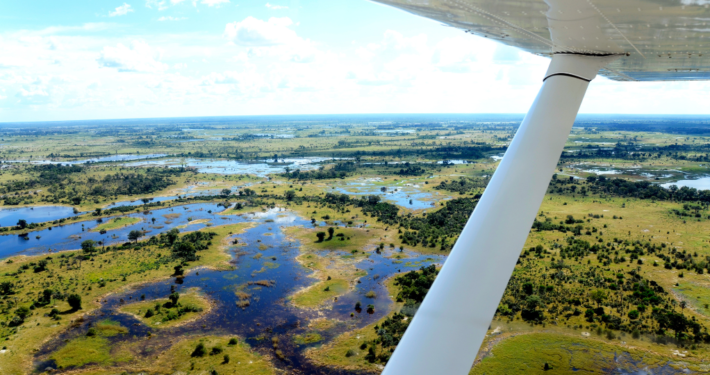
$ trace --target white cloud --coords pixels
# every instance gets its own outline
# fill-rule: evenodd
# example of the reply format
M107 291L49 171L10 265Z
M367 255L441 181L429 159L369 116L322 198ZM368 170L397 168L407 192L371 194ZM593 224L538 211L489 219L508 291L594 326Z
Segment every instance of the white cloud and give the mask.
M210 7L218 7L224 4L230 3L230 1L228 0L202 0L201 3Z
M97 60L100 66L110 68L115 68L120 72L138 72L151 73L160 72L166 70L169 66L154 59L155 54L147 43L135 40L130 48L119 43L116 47L109 46L105 46L100 54L100 56Z
M277 10L282 10L289 9L289 7L288 6L276 5L268 3L266 3L266 7L270 9Z
M159 18L158 17L158 21L178 21L185 20L188 18L186 17L177 17L167 16L163 16Z
M130 4L124 3L124 4L118 7L113 11L109 12L109 17L122 16L123 16L131 12L133 12L133 10Z
M160 11L162 11L168 8L166 1L150 0L146 0L145 6L151 9L155 8L159 10ZM172 4L176 4L180 2L173 2L171 1Z
M247 46L272 46L288 44L299 41L300 39L293 30L288 28L292 23L291 19L287 17L277 18L273 17L266 21L260 20L250 16L240 22L235 22L227 24L225 30L224 35L233 42L238 45Z

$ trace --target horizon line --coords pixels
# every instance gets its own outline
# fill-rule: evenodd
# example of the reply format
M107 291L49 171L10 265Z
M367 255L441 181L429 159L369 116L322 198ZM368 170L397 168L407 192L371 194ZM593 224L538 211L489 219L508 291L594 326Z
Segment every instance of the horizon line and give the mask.
M196 116L148 117L105 118L61 120L8 121L4 121L0 120L0 125L8 125L15 124L19 125L38 124L44 124L77 123L97 121L138 121L161 120L196 119L206 119L233 118L237 119L279 117L279 118L294 117L305 117L312 116L316 117L333 116L515 116L524 117L527 113L458 113L454 112L432 113L395 113L344 113L338 114L334 113L292 114L281 114L241 115L210 115ZM706 116L710 120L710 114L646 114L640 113L636 114L624 113L579 113L575 120L579 120L579 116L645 116L643 117L656 116L697 117Z

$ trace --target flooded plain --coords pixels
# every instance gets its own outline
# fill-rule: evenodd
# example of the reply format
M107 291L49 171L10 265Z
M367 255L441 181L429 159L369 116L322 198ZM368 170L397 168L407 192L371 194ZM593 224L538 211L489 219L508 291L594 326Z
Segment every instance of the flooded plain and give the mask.
M0 208L0 227L15 226L19 220L26 220L27 223L37 223L62 219L75 216L73 207L57 206L33 206L31 207L24 207L10 208L6 207Z
M350 291L318 310L302 309L290 304L289 295L315 282L309 270L295 260L300 253L299 244L282 233L282 228L293 226L312 227L311 222L279 208L254 215L234 216L233 222L251 221L258 224L242 234L233 236L239 243L229 248L234 269L229 271L203 269L193 270L186 276L138 286L126 292L109 296L104 300L101 308L87 316L85 322L45 344L35 356L37 369L56 368L48 356L63 346L67 340L85 335L92 325L108 318L118 322L130 332L110 338L111 344L135 343L142 354L165 349L171 345L171 339L197 334L238 335L245 338L252 347L266 355L272 352L271 337L279 337L284 358L275 360L277 365L290 373L305 374L334 374L347 372L314 366L303 355L304 349L327 342L342 332L363 327L380 319L391 311L393 301L383 283L386 279L399 272L405 272L434 263L443 263L445 256L427 256L406 252L401 253L406 259L397 259L393 251L371 252L363 259L354 259L350 253L323 250L318 254L339 257L351 261L364 274ZM118 311L125 301L137 301L142 294L148 300L164 298L172 292L172 288L180 293L196 288L216 305L207 315L180 327L160 329L147 326L133 317ZM307 327L312 320L324 318L336 322L330 329L316 330L322 339L317 343L300 345L294 342L293 335L315 331ZM249 306L243 308L238 306L237 290L251 295ZM376 306L373 313L354 308L358 301ZM260 280L269 280L268 287L255 284ZM372 299L364 295L373 290L378 297ZM150 335L152 340L145 340Z
M229 175L238 174L246 174L255 175L259 177L265 177L270 174L277 173L284 173L287 169L292 171L298 169L302 171L313 170L318 169L322 163L330 162L343 159L336 159L321 157L305 157L303 158L291 158L250 161L243 161L220 159L201 159L189 158L185 159L171 158L159 160L130 163L123 165L128 167L143 166L193 167L202 173L209 173Z

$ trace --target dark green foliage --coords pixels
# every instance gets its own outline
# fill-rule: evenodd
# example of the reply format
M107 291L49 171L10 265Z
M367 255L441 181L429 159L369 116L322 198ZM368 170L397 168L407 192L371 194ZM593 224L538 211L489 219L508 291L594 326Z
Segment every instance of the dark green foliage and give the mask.
M203 343L198 343L198 344L195 349L191 354L192 357L204 357L207 353L206 354L206 349Z
M222 353L223 351L222 347L218 345L218 346L213 347L210 352L210 355L218 355Z
M0 283L0 296L5 296L15 294L15 287L14 283L7 281Z
M457 180L451 181L442 181L439 185L434 187L435 189L439 190L443 190L452 192L456 192L460 194L464 194L472 190L480 188L486 188L489 179L477 178L473 178L461 177Z
M73 310L78 310L82 309L82 302L81 298L82 297L77 294L71 294L67 297L67 301L70 306Z
M92 240L86 240L81 243L81 247L84 254L88 255L92 255L96 251L95 248L96 242Z
M129 240L132 241L136 242L144 235L142 231L138 230L133 230L129 232L128 237Z
M185 261L195 261L199 259L197 252L202 250L206 250L211 244L211 241L217 234L213 232L200 232L200 231L189 233L178 239L177 232L170 231L165 236L161 235L161 242L164 241L168 243L172 243L172 254L175 258L179 258Z
M178 292L174 292L169 295L169 296L172 306L177 306L177 303L179 299L179 294Z
M234 338L231 338L228 343L229 346L237 345L238 343L238 339Z
M429 265L431 266L421 268L420 271L411 271L403 275L396 278L394 284L400 287L400 291L396 296L397 301L401 301L405 302L405 309L402 311L409 311L413 317L413 311L410 309L415 309L423 300L438 274L435 265Z

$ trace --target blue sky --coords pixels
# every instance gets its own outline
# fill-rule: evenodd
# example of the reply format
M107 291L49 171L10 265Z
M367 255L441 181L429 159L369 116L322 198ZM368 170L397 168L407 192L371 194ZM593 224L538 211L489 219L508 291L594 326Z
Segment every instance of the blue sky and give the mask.
M420 17L364 0L294 0L268 1L204 0L46 1L0 1L0 121L22 121L224 115L348 113L525 113L534 99L548 60L515 50ZM696 114L707 113L708 83L615 83L599 77L591 86L581 112L587 113L653 113Z

